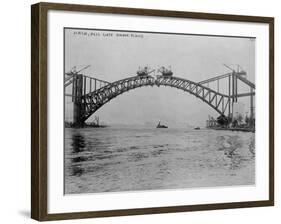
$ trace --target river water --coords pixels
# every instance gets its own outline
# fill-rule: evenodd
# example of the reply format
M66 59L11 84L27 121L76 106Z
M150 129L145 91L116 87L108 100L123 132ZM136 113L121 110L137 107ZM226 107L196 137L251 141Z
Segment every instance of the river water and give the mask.
M206 129L196 130L185 128L176 128L160 129L144 127L108 127L104 128L85 128L79 129L65 128L65 194L109 192L165 189L226 186L243 185L255 185L255 133L224 131L218 131Z

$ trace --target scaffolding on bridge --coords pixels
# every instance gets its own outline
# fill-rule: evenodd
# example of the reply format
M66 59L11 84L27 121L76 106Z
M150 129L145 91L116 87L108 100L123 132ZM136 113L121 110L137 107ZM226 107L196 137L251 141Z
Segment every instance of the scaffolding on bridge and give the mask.
M107 81L91 77L77 72L73 72L70 74L66 74L65 81L65 89L71 87L71 93L65 91L65 97L71 97L73 104L73 122L78 125L80 125L86 121L93 113L110 100L122 93L141 86L161 86L169 86L179 88L194 95L208 104L220 114L232 119L234 104L242 97L250 97L250 117L253 118L254 114L254 102L253 98L255 94L255 85L244 77L246 77L246 72L242 70L231 70L231 72L204 80L199 82L195 82L185 79L172 76L168 76L158 75L155 77L149 75L145 76L135 76L116 81L111 83ZM249 91L245 93L239 93L238 86L239 82L244 83L249 89ZM227 82L227 92L222 94L220 83L226 80ZM215 83L215 87L210 88L211 83Z
M234 103L238 103L238 98L245 97L250 97L250 119L253 119L254 115L254 104L255 88L255 84L246 79L247 73L244 71L239 69L239 64L237 70L235 70L228 66L224 64L224 66L225 66L231 70L231 72L221 75L210 78L199 82L199 84L204 85L208 87L211 83L215 83L216 85L216 91L220 93L220 83L223 79L227 81L228 91L228 95L231 100L231 104L228 105L228 116L231 120L233 118L234 110L233 112L234 107ZM238 88L239 81L249 87L249 91L245 93L239 93ZM212 124L215 122L211 122Z

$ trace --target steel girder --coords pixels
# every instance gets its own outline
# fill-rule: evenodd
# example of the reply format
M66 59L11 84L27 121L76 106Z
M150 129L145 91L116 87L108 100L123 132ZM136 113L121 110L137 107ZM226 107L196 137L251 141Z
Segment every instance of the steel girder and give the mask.
M189 80L171 76L172 77L157 76L159 77L147 76L135 76L127 78L108 84L101 88L82 96L83 114L83 119L81 120L86 120L101 107L108 102L114 98L126 92L136 88L147 86L168 86L176 88L182 90L191 94L197 97L206 103L214 109L220 114L224 114L231 100L230 96L222 94L200 84Z

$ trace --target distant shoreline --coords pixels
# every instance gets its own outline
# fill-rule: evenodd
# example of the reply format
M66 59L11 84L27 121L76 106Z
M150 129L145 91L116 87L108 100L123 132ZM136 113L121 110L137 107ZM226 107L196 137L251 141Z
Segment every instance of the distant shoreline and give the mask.
M101 128L110 127L107 125L101 125L97 124L99 125L92 123L86 123L82 125L75 125L72 123L65 123L64 126L66 128L86 128L90 127L91 128Z
M233 128L217 127L209 127L206 129L218 130L222 130L235 131L250 132L251 132L255 133L255 129L253 128Z

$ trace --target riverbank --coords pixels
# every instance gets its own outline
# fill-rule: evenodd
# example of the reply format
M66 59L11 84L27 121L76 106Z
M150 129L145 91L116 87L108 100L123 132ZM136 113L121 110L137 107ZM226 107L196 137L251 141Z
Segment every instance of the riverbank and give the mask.
M108 127L107 125L103 125L92 123L85 123L81 125L74 124L70 122L65 122L65 128L90 128L88 127L93 128L103 128Z
M207 127L207 129L220 130L236 131L249 132L253 132L253 133L255 132L255 128L245 127L241 128L243 127L238 127L234 128L230 127L231 128L225 127Z

